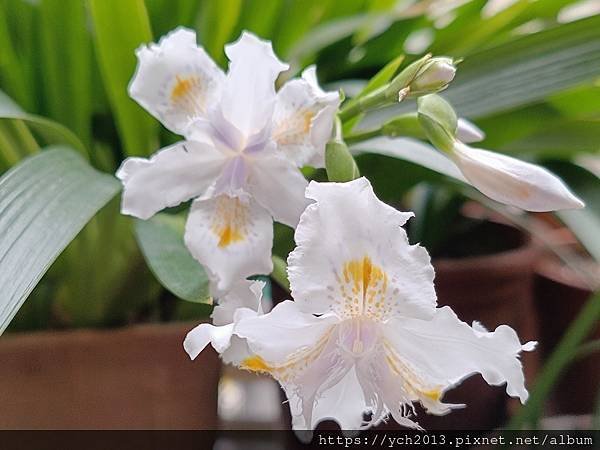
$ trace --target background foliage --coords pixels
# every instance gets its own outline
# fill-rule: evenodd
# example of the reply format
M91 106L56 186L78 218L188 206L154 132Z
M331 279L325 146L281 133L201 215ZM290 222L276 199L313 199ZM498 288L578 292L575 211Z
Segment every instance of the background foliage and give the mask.
M143 223L119 215L118 183L109 176L127 155L148 155L177 138L165 130L127 95L126 89L136 67L134 49L181 25L197 29L201 45L225 68L224 46L246 29L272 41L279 56L293 65L288 78L310 63L317 63L320 82L343 90L348 98L360 92L377 72L369 88L391 77L397 70L426 52L464 59L450 88L443 93L460 115L474 121L488 134L482 146L545 164L565 179L589 206L584 210L558 213L558 218L570 227L593 257L600 259L600 212L597 153L600 148L600 13L594 1L554 0L450 0L218 0L0 0L0 305L0 331L5 327L32 290L30 297L12 323L12 329L118 325L134 321L198 317L209 312L206 277L181 244L182 216L175 210ZM411 228L411 238L441 249L449 231L436 225L442 220L451 229L463 200L477 195L452 178L427 146L405 141L394 148L362 147L357 162L384 201L411 206L422 219ZM366 130L416 106L408 101L368 114L352 125L355 132ZM292 246L291 229L277 225L274 252L283 259ZM526 228L531 220L492 204ZM310 171L312 177L324 177L322 172ZM180 302L173 295L196 303ZM173 271L173 260L182 270Z

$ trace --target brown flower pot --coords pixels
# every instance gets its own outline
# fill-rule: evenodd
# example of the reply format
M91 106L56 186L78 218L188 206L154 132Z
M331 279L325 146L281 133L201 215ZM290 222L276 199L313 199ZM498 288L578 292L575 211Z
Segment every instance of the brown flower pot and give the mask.
M142 325L113 330L87 330L9 334L0 338L0 429L214 429L217 425L217 388L221 364L213 350L206 350L192 363L182 348L182 340L194 324L175 323Z
M545 255L536 266L535 287L535 298L540 320L540 351L543 358L547 358L552 352L571 323L577 316L582 307L592 295L592 291L581 277L564 265L556 258L550 255ZM594 412L600 385L600 352L595 352L572 363L564 372L553 390L549 403L549 414L589 414ZM586 341L600 340L600 323L592 331ZM600 274L599 266L588 259L588 267ZM576 251L575 245L569 246Z

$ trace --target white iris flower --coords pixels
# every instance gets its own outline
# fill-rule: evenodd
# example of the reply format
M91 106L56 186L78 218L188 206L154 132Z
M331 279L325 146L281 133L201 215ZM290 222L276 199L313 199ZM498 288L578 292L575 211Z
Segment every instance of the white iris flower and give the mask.
M316 202L309 205L301 218L295 235L297 246L288 259L288 272L294 301L285 301L265 315L250 314L236 317L234 334L244 339L253 354L243 359L239 365L246 369L270 374L280 382L288 397L295 429L312 429L323 419L334 419L344 429L356 429L377 424L389 414L400 424L415 428L413 402L420 402L430 414L442 415L459 406L442 402L444 393L472 374L480 373L489 385L506 384L506 393L524 402L528 397L519 353L532 350L536 343L521 344L515 331L504 324L491 333L475 322L472 327L461 321L448 306L438 308L434 284L434 271L427 251L419 245L410 245L402 227L413 214L398 211L378 200L367 180L362 178L348 183L310 183L306 196Z
M330 135L334 116L340 101L338 92L323 92L317 84L314 67L306 69L301 78L288 81L277 93L274 86L278 75L289 67L277 58L270 44L245 31L236 43L225 46L225 52L230 61L228 74L224 74L196 42L195 32L177 28L158 43L140 47L137 52L138 68L129 88L131 96L172 131L183 136L185 140L159 151L149 159L134 157L126 159L117 173L123 184L122 212L143 219L148 219L160 210L194 198L186 227L185 241L192 255L205 266L212 282L213 295L226 292L236 281L255 274L266 274L271 272L272 219L295 227L307 203L304 194L307 182L297 167L305 165L323 166L324 148Z

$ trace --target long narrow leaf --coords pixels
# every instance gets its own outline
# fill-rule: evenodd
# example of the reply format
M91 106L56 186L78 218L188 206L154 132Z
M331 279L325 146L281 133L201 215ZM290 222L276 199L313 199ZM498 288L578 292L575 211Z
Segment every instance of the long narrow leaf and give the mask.
M225 60L225 56L223 50L224 45L232 39L231 35L238 21L242 6L242 0L222 0L218 2L213 1L203 2L199 17L200 21L198 26L202 42L210 55L218 62L222 64Z
M417 164L444 175L462 182L468 183L456 165L448 158L428 144L411 139L401 138L394 139L385 137L377 137L354 145L350 148L353 154L370 153L383 155L401 159Z
M113 177L97 172L78 154L66 147L57 147L43 152L22 162L0 178L0 333L2 333L25 300L55 259L90 219L119 191L120 185Z
M90 36L86 24L87 20L85 6L81 0L42 0L40 4L41 61L43 75L42 79L49 116L72 129L83 141L90 144L92 102L91 76L92 50Z
M117 128L122 139L125 153L129 155L147 155L156 148L156 123L147 113L128 96L127 87L135 71L136 63L135 50L139 45L152 41L152 35L149 21L143 0L88 0L94 29L94 41L99 61L101 75L113 110L116 116Z
M81 141L73 132L63 125L47 118L26 113L11 99L0 90L0 119L15 119L24 121L33 129L43 137L47 144L66 144L84 155L88 154L86 147Z

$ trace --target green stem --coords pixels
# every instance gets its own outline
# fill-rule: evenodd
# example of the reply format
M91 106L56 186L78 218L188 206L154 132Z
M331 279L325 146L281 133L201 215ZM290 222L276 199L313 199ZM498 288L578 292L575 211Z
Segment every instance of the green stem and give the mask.
M376 137L381 136L383 130L380 128L375 129L357 133L351 134L344 138L345 142L350 145L356 143Z
M383 106L386 104L390 103L387 90L388 86L387 85L365 96L348 103L345 107L342 107L338 115L341 121L344 122L362 113L375 108Z
M576 360L582 359L600 350L600 338L592 341L582 344L577 351L573 356L573 359Z
M271 274L271 277L274 281L288 292L290 292L290 287L287 275L287 264L280 256L272 255L273 266L273 270Z
M573 355L580 344L600 318L600 293L596 293L587 302L577 317L571 324L543 368L532 391L527 403L509 423L507 428L511 430L519 430L537 423L538 419L542 412L545 400L553 387L558 380L561 373L573 359Z

